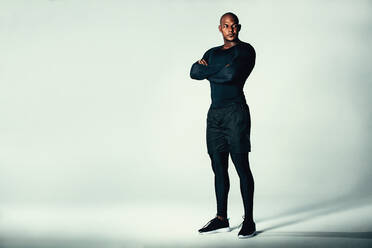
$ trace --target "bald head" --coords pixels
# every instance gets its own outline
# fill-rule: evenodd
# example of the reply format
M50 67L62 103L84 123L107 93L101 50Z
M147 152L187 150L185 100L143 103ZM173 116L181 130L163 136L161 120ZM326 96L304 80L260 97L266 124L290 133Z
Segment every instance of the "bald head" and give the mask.
M241 26L239 23L238 17L233 13L231 12L226 12L228 13L223 14L220 19L220 24L218 27L219 30L222 34L224 41L225 45L227 43L235 42L239 41L238 36L238 34L241 28Z
M228 12L224 14L223 14L220 19L220 23L221 25L223 18L224 20L224 17L228 16L232 18L235 22L237 24L239 24L239 20L237 16L233 13L232 12Z

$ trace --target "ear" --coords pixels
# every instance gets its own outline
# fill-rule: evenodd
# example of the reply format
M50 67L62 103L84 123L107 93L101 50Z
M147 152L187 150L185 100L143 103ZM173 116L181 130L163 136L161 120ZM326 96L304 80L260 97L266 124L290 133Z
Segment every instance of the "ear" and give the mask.
M222 33L222 28L220 24L218 27L218 28L221 33Z

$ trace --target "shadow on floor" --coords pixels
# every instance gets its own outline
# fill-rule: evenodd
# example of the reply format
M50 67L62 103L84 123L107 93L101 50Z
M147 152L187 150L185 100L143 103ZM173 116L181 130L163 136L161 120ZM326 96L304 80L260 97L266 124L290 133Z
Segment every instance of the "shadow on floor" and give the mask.
M342 196L344 197L339 197L326 201L294 208L285 211L277 215L259 219L255 222L261 222L265 221L278 219L280 218L294 216L300 214L304 214L303 216L295 218L291 220L282 222L261 230L257 232L259 234L279 228L290 225L295 224L330 214L338 213L344 211L365 206L371 204L372 204L372 198L369 196ZM368 231L364 234L370 234ZM319 231L315 233L320 233ZM328 233L333 233L332 231Z
M266 234L265 233L265 237L278 236L300 237L306 237L325 238L342 238L363 239L372 239L372 232L270 232ZM258 232L258 234L259 234L263 232Z

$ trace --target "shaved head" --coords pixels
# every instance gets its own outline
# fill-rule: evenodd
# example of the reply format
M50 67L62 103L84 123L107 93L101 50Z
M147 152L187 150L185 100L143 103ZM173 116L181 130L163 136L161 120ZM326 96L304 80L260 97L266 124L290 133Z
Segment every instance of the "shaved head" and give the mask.
M239 24L239 20L237 16L233 13L232 12L228 12L224 14L223 14L220 19L220 25L222 21L222 20L225 16L229 16L234 19L234 21L238 24Z
M218 27L219 30L222 34L224 41L225 44L230 44L230 45L239 41L238 36L238 34L241 28L238 17L233 13L232 12L228 12L224 14L223 14L220 19L220 23Z

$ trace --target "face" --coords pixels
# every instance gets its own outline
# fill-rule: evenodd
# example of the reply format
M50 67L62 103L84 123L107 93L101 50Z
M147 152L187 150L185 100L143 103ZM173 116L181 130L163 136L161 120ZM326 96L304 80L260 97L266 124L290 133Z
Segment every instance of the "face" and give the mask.
M233 17L229 15L227 15L223 17L219 26L219 29L223 36L224 40L229 41L235 41L237 38L238 40L238 34L240 30L240 24L236 23Z

